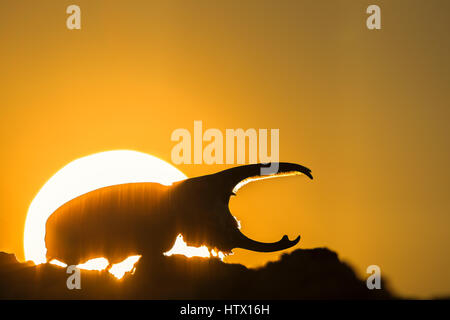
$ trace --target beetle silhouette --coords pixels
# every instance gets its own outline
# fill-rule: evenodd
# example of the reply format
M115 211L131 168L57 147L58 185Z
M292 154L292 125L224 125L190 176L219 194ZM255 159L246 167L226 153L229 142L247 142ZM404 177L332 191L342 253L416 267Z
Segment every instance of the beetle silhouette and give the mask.
M299 242L300 236L291 241L285 234L279 242L263 243L250 239L240 232L236 219L230 213L228 206L229 200L239 187L251 180L267 178L260 171L268 164L251 164L232 168L213 174L188 179L166 186L156 183L132 183L109 186L86 193L66 203L57 209L47 220L45 240L47 251L47 260L57 259L70 265L82 263L93 258L104 257L112 264L119 262L132 255L142 255L146 257L160 256L171 248L178 234L182 234L187 244L196 246L205 245L210 248L215 248L223 252L229 252L234 248L240 248L262 252L272 252L290 248ZM311 170L303 166L291 163L278 163L276 175L303 174L312 179Z

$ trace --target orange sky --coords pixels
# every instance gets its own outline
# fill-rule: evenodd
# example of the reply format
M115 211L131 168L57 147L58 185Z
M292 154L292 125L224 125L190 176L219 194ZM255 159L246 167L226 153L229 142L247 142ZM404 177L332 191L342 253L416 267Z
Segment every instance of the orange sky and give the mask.
M148 153L170 162L171 132L179 127L193 130L193 120L202 120L204 128L280 128L280 160L300 163L312 169L315 181L297 177L264 181L246 186L231 203L231 211L241 220L243 232L260 241L276 241L285 233L291 236L302 235L301 248L326 246L337 252L363 275L368 265L377 264L397 293L423 297L448 294L450 290L449 175L449 44L448 38L450 3L446 1L80 1L10 1L0 2L0 148L0 250L14 253L23 260L23 229L28 206L40 188L53 174L70 161L96 152L118 149L130 149ZM257 266L279 255L238 251L227 260ZM365 8L372 3L380 4L382 12L382 31L369 31L365 25ZM65 8L75 2L82 9L82 30L67 31ZM225 165L179 165L179 169L191 177L225 169Z

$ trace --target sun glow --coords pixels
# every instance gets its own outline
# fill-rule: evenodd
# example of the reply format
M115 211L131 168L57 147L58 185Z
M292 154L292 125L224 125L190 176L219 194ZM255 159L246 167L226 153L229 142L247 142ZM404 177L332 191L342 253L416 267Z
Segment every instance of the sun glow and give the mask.
M67 267L67 264L64 263L56 259L54 259L49 262L50 264L65 268Z
M194 257L201 257L205 258L216 257L223 261L226 255L223 252L210 249L206 246L196 247L187 245L181 234L179 234L172 248L163 254L166 256L179 255L183 255L189 258ZM134 273L135 269L135 265L141 257L141 255L135 255L127 258L121 262L113 265L107 271L118 279L122 279L127 272ZM107 269L109 263L107 259L103 258L95 258L83 263L76 266L80 269L87 270L94 270L101 271ZM68 266L64 263L55 259L48 263L64 268Z
M135 265L141 257L140 255L134 255L136 256L131 256L127 258L121 262L113 265L108 270L109 274L110 273L118 279L122 279L125 273L129 272L133 274L135 270ZM92 259L84 263L76 266L77 268L85 270L95 270L100 271L104 270L108 267L109 263L107 259L103 258L95 258L97 259ZM64 263L55 259L54 259L48 263L64 268L68 265Z
M84 263L78 265L76 266L80 269L89 270L93 270L100 271L106 269L109 264L108 260L104 258L94 258L96 259L92 259Z
M189 258L194 257L201 257L210 258L211 256L218 257L222 260L224 259L225 255L223 252L219 251L217 252L213 249L210 250L208 247L204 246L199 247L189 246L187 244L184 240L182 235L180 233L176 239L174 246L168 251L163 254L166 256L170 256L176 254L184 255Z
M117 264L114 264L108 271L118 279L121 279L127 272L131 272L131 274L133 274L135 270L135 265L139 260L141 258L141 255L131 256L127 258L123 261Z
M31 203L26 218L24 234L24 243L25 259L30 260L37 264L46 263L45 230L45 224L49 216L59 207L65 203L83 194L99 188L123 183L142 182L157 182L165 185L169 185L176 181L182 180L187 178L183 173L165 161L144 153L127 150L114 150L90 155L70 162L49 179L39 191Z
M183 236L179 233L172 248L163 254L166 256L179 255L183 255L189 258L194 257L201 257L205 258L216 257L223 261L226 255L222 252L211 249L205 246L198 247L190 246L184 241ZM127 258L121 262L113 265L107 271L118 279L122 279L127 272L134 273L135 269L135 265L140 259L142 255L135 255ZM87 270L94 270L99 271L106 270L109 264L108 260L104 258L95 258L76 266L80 269ZM64 268L68 265L53 258L49 263Z

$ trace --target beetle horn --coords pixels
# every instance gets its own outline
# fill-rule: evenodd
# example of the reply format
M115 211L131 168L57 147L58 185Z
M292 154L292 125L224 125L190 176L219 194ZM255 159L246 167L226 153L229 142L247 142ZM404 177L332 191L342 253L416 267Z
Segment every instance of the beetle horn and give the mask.
M229 198L230 195L234 195L240 187L251 181L286 175L294 175L303 174L313 179L310 169L297 164L281 162L282 163L258 164L253 164L236 167L219 172L217 175L220 179L222 191L225 191L225 197ZM247 237L238 229L237 229L233 239L233 244L234 248L241 248L254 251L263 252L273 252L287 249L296 245L300 240L300 236L291 241L285 234L279 242L267 243L256 241Z
M261 252L273 252L282 250L287 249L291 247L296 245L300 239L300 235L294 240L292 241L288 239L287 235L284 235L280 241L271 243L266 243L253 240L249 238L243 234L238 230L237 238L234 247L237 248L241 248L254 251Z
M253 180L264 179L275 176L304 174L313 180L310 169L300 165L291 163L279 162L281 163L259 164L254 164L241 166L228 169L217 173L221 180L221 187L225 189L228 194L234 194L240 187ZM269 171L273 168L276 168L276 170Z

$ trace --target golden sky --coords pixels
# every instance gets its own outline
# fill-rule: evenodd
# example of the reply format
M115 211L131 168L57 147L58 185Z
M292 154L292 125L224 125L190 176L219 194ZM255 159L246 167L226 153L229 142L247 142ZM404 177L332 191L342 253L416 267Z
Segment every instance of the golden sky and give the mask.
M302 236L300 248L327 247L336 251L364 277L367 265L377 264L389 284L400 294L424 297L448 294L450 290L450 221L449 118L450 82L449 1L209 1L205 0L187 1L20 1L0 1L0 177L0 250L14 253L23 260L23 230L28 206L43 184L64 165L80 157L105 150L128 149L149 153L169 162L172 148L171 133L178 128L193 130L193 120L202 120L204 128L276 128L280 130L280 160L299 163L311 167L315 180L293 177L263 181L245 186L231 203L231 210L241 222L243 232L257 240L276 241L284 234ZM229 260L256 267L280 254L263 254L237 250ZM382 29L373 31L366 29L366 7L377 3L381 8ZM66 6L77 3L81 8L82 30L66 29ZM226 165L179 165L179 169L190 177L226 169Z

